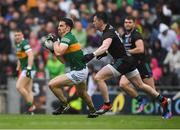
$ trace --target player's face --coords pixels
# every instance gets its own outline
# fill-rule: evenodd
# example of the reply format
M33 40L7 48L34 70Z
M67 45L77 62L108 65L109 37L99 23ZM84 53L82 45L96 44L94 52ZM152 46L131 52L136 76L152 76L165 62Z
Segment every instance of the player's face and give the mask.
M93 22L93 23L96 29L102 31L100 30L102 26L102 22L95 16L94 15Z
M65 34L66 34L68 26L66 25L64 21L60 21L59 23L58 30L58 34L61 36Z
M124 24L125 29L126 31L130 31L134 28L135 24L133 20L131 20L125 19Z
M23 32L15 32L15 36L14 34L15 38L15 42L17 43L20 43L24 38L23 34L21 33Z

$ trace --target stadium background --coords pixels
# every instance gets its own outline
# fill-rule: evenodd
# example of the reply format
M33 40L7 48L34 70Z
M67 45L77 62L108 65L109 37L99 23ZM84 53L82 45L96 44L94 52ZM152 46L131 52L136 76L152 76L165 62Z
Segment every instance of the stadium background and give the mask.
M37 67L37 72L34 85L35 102L37 106L37 113L45 113L50 114L55 107L57 106L56 99L49 90L46 84L47 84L48 80L59 74L61 74L69 70L67 66L66 70L63 65L59 62L46 50L41 45L45 36L50 33L57 33L58 18L66 16L70 17L75 20L75 26L72 31L79 41L85 53L91 52L97 48L100 44L100 33L95 31L95 29L92 24L92 16L95 11L106 11L109 17L109 21L122 35L123 31L123 20L128 15L132 15L137 18L136 24L137 28L143 36L146 48L147 56L152 68L153 74L158 90L172 99L174 99L170 107L175 115L180 115L180 99L174 97L180 90L179 82L180 76L180 53L179 49L180 35L180 5L177 0L5 0L0 2L0 113L22 113L24 104L23 101L15 88L15 84L17 77L15 69L17 59L15 55L14 30L18 28L22 29L33 50L35 58L35 63ZM113 112L108 114L136 114L135 111L137 103L122 91L118 86L118 79L112 79L107 81L112 101L115 99L113 105ZM100 61L94 60L88 65L91 71L90 76L92 76L99 68L113 61L109 55L107 58L104 58ZM152 102L142 114L160 114L160 109L158 105ZM177 44L177 55L170 58L173 59L177 58L177 61L170 61L165 64L164 61L169 52L171 54L171 46L173 43ZM96 108L99 108L102 102L102 98L97 89L93 98ZM83 104L79 113L87 113L86 106ZM160 37L164 30L168 30L170 33L164 37ZM143 92L139 93L144 96ZM90 79L89 82L93 82Z

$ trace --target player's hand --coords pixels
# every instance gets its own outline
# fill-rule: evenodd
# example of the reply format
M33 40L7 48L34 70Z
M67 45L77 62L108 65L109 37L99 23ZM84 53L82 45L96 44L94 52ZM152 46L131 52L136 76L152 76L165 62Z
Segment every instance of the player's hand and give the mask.
M54 42L58 41L58 37L56 35L52 34L48 34L45 38L45 41L43 42L43 46L47 49L52 53L54 53L54 51L53 46Z
M26 77L31 78L31 70L33 70L29 67L27 67L26 73Z
M50 34L47 35L46 40L52 40L50 41L54 42L58 41L58 37L55 35L50 33Z
M96 59L99 60L104 57L107 56L107 52L105 52L102 54L97 56Z
M88 54L84 55L84 57L82 59L83 62L87 63L92 60L95 56L93 53Z

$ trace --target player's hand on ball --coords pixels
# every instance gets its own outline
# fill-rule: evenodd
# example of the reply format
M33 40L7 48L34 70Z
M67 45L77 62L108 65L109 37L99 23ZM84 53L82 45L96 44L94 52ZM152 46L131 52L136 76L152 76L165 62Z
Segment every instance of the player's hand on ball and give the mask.
M54 34L48 34L45 39L45 41L43 45L45 48L49 50L53 53L54 53L54 46L53 48L54 44L53 46L54 42L58 41L57 35L56 37Z
M48 40L49 42L49 40L53 42L53 43L57 41L58 41L58 37L56 35L52 34L48 34L46 38L46 40Z

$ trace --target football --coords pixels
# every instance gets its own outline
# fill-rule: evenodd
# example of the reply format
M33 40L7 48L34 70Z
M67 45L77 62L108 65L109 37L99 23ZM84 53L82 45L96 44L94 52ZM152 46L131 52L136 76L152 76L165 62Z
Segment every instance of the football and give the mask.
M53 41L51 40L46 39L44 43L44 46L51 51L55 50L53 48Z

